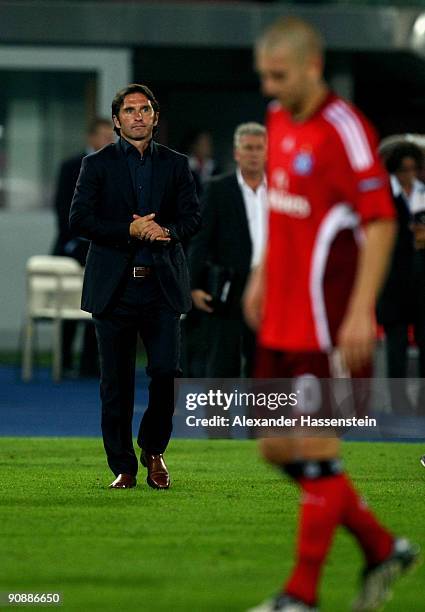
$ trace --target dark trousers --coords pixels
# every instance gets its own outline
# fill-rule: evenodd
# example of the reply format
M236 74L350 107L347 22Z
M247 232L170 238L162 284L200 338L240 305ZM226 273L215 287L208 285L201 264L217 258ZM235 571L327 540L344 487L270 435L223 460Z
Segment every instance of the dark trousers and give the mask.
M141 421L137 441L139 446L149 453L156 454L164 452L171 436L174 407L174 377L179 376L180 314L172 310L165 298L155 277L144 279L129 279L109 313L94 317L99 349L101 373L102 433L109 466L115 475L122 473L137 474L138 464L132 441L132 422L134 407L135 368L137 337L139 333L145 346L147 357L147 373L150 377L148 406Z
M210 378L228 378L251 377L253 373L256 343L254 334L247 326L241 316L232 318L212 314L205 317L206 333L208 350L207 355L205 377Z
M389 379L390 392L392 408L395 413L402 414L409 414L414 410L408 397L406 387L402 380L391 380L394 379L403 379L407 377L407 369L408 361L407 357L408 343L408 323L400 322L389 325L384 325L384 329L386 338L386 350L387 372ZM423 379L425 378L425 319L416 321L413 325L415 341L419 350L418 376ZM417 408L417 412L423 414L425 411L424 401L425 389L421 388L419 394Z
M186 378L204 378L207 359L209 348L207 334L207 322L209 315L194 308L193 307L182 322L182 364L183 376Z
M78 325L82 324L84 329L79 369L80 376L90 376L97 377L99 373L98 360L98 354L95 330L91 321L81 323L74 321L68 320L63 322L62 331L62 360L63 368L71 370L73 366L73 347Z
M208 348L206 359L205 374L206 378L249 378L253 376L256 344L255 335L246 325L242 317L228 317L213 314L205 316L204 321L208 343ZM216 427L208 427L208 438L232 438L232 427ZM212 417L217 414L216 409L205 408L205 417ZM249 407L245 416L249 418L254 417ZM252 437L253 432L249 431L249 436Z

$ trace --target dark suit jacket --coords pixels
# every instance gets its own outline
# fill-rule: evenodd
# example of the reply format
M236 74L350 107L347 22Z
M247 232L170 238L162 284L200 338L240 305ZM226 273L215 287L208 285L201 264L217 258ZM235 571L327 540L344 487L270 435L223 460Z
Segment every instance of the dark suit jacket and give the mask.
M70 255L66 250L66 245L70 243L74 238L71 232L69 224L69 218L71 203L85 153L81 153L64 161L60 167L56 189L54 204L56 214L57 226L57 235L53 251L53 255Z
M207 185L202 202L202 228L195 238L191 242L189 250L192 289L203 288L205 269L205 264L209 262L233 269L234 277L230 297L230 312L237 315L240 311L240 302L250 270L252 246L245 206L241 190L238 183L236 173L213 178Z
M84 158L73 198L70 215L70 226L73 233L91 240L85 271L82 301L82 309L97 314L103 313L110 303L119 285L131 266L138 240L130 238L129 229L133 214L137 213L137 203L127 162L118 141ZM171 243L158 243L151 245L154 264L159 283L168 302L176 312L187 312L191 306L189 277L183 245L197 230L200 222L200 212L193 179L189 169L187 157L155 142L153 146L151 208L156 214L155 221L170 230Z
M407 204L402 195L393 198L397 213L399 227L387 278L378 301L377 310L378 322L383 325L389 325L399 323L412 323L425 314L425 251L415 251L413 234L409 227L411 219Z

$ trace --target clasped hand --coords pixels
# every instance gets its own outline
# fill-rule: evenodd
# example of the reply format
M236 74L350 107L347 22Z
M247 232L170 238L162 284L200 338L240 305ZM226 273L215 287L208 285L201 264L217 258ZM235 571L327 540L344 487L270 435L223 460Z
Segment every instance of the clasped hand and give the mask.
M133 221L130 225L130 235L135 238L142 240L148 240L151 242L159 241L164 242L169 242L170 239L163 228L154 221L155 213L151 213L145 216L141 216L134 214L133 217Z

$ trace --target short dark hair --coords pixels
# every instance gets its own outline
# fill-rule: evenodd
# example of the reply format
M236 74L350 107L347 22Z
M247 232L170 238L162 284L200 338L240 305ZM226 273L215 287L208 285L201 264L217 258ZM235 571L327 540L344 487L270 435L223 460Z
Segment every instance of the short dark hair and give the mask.
M87 134L90 135L96 133L99 127L103 126L107 127L112 128L112 125L111 120L105 117L94 117L89 123L87 129Z
M401 168L403 160L406 158L410 158L414 159L419 170L422 168L424 159L423 153L420 147L413 143L407 142L403 142L394 146L388 155L385 162L386 167L389 173L392 174L396 172Z
M114 97L111 107L112 107L112 117L118 117L119 111L123 103L126 96L133 93L140 93L144 95L151 101L153 109L155 113L159 112L159 104L153 93L149 87L145 85L141 84L131 84L126 87L118 91ZM117 134L120 135L120 128L117 128L114 123L114 129Z

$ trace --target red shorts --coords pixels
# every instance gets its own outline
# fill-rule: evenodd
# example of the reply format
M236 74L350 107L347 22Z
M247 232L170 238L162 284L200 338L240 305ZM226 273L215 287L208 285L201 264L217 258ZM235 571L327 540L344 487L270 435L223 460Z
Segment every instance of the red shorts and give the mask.
M335 390L341 386L338 380L338 375L334 374L329 355L321 352L289 352L273 350L261 346L257 348L255 378L262 379L285 379L294 388L302 387L308 395L314 394L314 389L320 388L320 408L321 416L332 416L335 409L335 402L333 398L335 394ZM372 372L372 366L367 366L354 376L347 378L343 386L347 396L345 402L350 407L348 412L358 417L364 417L368 411L370 396L370 380ZM297 407L303 412L301 405Z
M258 346L256 355L255 378L292 378L304 375L309 374L318 378L327 378L338 377L332 372L330 356L326 353L317 351L303 352L281 351ZM372 366L368 365L351 377L354 378L370 378L372 374Z

